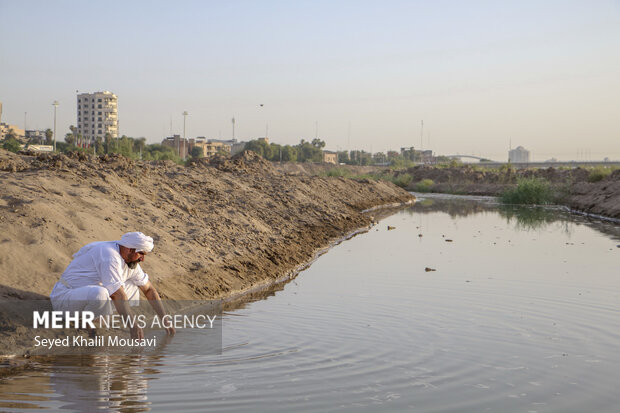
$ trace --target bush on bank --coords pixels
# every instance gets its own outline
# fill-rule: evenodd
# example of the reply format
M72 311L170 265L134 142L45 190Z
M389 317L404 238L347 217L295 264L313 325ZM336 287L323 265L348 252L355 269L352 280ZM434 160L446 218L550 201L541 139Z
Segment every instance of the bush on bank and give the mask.
M404 188L408 187L411 182L413 178L412 175L408 174L409 173L404 173L392 178L392 182L396 185L402 188Z
M434 181L430 179L423 179L423 180L417 183L415 187L416 192L421 192L425 193L426 192L430 192L431 188L434 184Z
M539 178L522 178L517 180L517 186L504 191L500 197L501 202L507 204L532 204L539 205L550 204L554 202L554 192L550 184L547 180Z
M608 176L612 173L612 168L601 166L597 166L590 170L589 176L588 177L588 181L591 182L597 182L602 180Z

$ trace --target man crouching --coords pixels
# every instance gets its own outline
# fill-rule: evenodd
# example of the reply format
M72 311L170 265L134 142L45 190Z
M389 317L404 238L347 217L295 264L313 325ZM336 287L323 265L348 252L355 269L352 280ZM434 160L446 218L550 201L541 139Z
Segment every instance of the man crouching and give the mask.
M159 294L139 265L153 248L153 239L140 232L130 232L123 235L119 241L101 241L88 244L73 255L73 259L61 276L60 280L55 285L50 295L53 309L57 311L92 311L96 317L112 315L111 301L119 314L124 318L131 315L130 305L139 305L140 289L161 320L166 314ZM134 324L130 329L131 338L144 339L143 329ZM175 334L175 328L171 326L165 328L168 334Z

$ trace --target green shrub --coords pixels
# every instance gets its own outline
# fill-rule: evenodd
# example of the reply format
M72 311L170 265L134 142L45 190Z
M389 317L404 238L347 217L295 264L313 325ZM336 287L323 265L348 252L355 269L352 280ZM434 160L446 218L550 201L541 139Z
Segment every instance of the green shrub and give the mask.
M16 153L17 152L21 149L19 141L12 137L10 137L5 139L2 143L2 148L8 151L14 152Z
M409 174L405 173L404 174L400 174L392 179L392 182L396 185L402 188L404 188L408 187L411 182L413 177Z
M336 167L328 170L325 172L325 176L334 177L348 177L352 174L345 168L340 168Z
M430 192L431 188L434 184L434 181L430 179L423 179L423 180L417 183L414 189L418 192Z
M538 178L523 178L517 180L517 186L504 191L500 197L501 202L508 204L533 204L540 205L553 203L554 199L553 191L548 181Z
M591 170L588 179L589 182L597 182L602 180L612 173L612 169L607 167L601 166L597 166Z

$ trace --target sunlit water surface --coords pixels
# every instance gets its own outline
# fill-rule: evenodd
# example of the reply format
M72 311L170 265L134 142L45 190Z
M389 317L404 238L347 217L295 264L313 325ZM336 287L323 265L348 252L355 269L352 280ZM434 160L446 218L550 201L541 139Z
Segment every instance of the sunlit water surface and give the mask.
M499 207L486 199L431 197L385 219L368 232L337 245L280 291L224 315L222 355L176 356L163 351L147 356L60 357L39 361L36 369L0 380L0 410L13 411L46 408L69 411L91 411L100 407L128 411L307 412L344 411L367 412L617 412L620 407L620 237L620 226L548 209ZM180 332L173 340L191 340L194 336Z

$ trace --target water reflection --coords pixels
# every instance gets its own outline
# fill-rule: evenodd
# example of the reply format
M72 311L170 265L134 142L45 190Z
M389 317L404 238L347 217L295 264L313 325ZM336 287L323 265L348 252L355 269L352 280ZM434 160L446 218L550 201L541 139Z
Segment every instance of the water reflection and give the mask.
M514 222L516 230L538 230L543 229L549 225L558 222L566 224L564 228L566 233L570 233L568 214L555 208L545 207L529 207L510 205L499 205L498 210L500 216L504 217L508 223Z
M615 412L619 403L615 386L620 368L617 346L620 342L618 308L617 245L599 232L618 238L618 226L551 208L499 207L491 198L480 199L427 197L409 209L389 216L371 231L335 247L285 288L283 283L225 303L226 331L223 354L205 358L194 354L175 357L172 344L161 354L144 355L38 358L36 368L0 382L0 411L39 408L73 411L111 410L126 411L174 411L262 412L321 411L390 412L417 411L501 412L534 411L560 412L573 411ZM202 336L186 335L187 339L203 346ZM426 265L438 269L434 272L425 272ZM567 240L579 246L568 248ZM562 226L570 227L569 237Z
M500 205L494 197L448 196L441 194L416 194L418 201L406 211L411 215L428 214L440 212L447 214L453 219L494 211L498 212L501 217L505 218L508 223L514 223L515 230L528 231L536 231L543 230L552 224L560 224L565 233L570 234L572 225L585 225L612 237L616 240L620 240L620 227L616 225L610 225L608 221L573 213L562 207L554 206L534 206Z
M494 199L489 197L483 198L471 198L467 197L452 199L440 197L421 195L417 195L418 199L413 205L406 210L411 215L426 214L440 212L446 213L452 218L466 217L471 215L493 210L498 206Z
M146 376L157 374L156 363L139 355L120 356L96 355L89 355L81 357L58 357L54 359L50 367L50 385L58 401L62 402L60 408L81 411L91 411L99 409L111 409L130 412L150 411L148 399L148 386Z
M105 354L89 354L66 356L33 357L30 371L26 370L17 377L9 377L0 383L0 408L16 409L31 408L40 408L39 403L59 409L73 411L93 411L102 409L126 412L142 412L150 410L151 403L148 397L148 381L155 379L162 371L158 368L164 365L164 350L168 341L164 338L156 353L146 355L142 354L113 355Z

